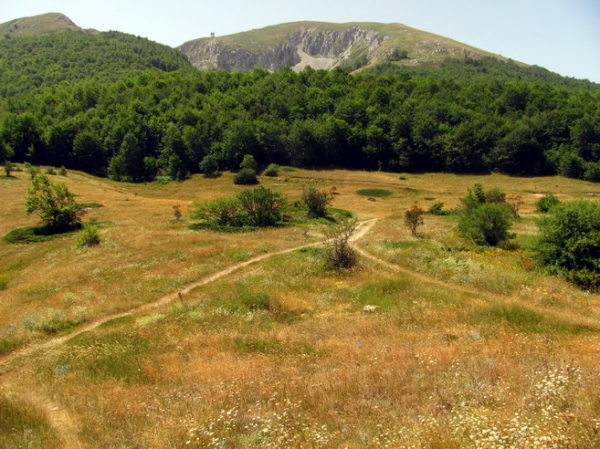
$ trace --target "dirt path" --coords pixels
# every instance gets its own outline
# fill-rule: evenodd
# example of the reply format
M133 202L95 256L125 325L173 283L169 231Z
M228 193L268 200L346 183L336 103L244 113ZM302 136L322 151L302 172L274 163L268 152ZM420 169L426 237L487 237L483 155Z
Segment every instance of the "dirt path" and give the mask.
M429 284L436 285L445 289L477 296L484 300L488 300L492 299L503 303L518 302L522 303L522 299L514 296L503 295L491 292L444 281L437 278L404 268L386 261L378 257L355 245L354 249L362 256L393 271L402 273ZM600 323L594 318L581 316L575 321L572 315L555 310L551 310L531 304L527 304L526 307L535 312L545 316L550 316L570 324L587 326L600 331Z
M327 241L316 242L318 243L307 244L271 253L267 253L237 264L231 266L191 284L180 290L162 297L155 301L121 313L106 316L98 319L70 333L50 339L46 341L29 345L3 357L0 357L0 367L8 365L15 360L32 354L37 351L46 350L62 345L67 341L83 333L89 332L110 321L140 313L144 313L166 305L197 288L205 285L227 276L240 269L274 256L286 254L306 247L323 245ZM377 219L372 219L358 223L356 230L352 237L352 241L354 242L363 237L375 223Z

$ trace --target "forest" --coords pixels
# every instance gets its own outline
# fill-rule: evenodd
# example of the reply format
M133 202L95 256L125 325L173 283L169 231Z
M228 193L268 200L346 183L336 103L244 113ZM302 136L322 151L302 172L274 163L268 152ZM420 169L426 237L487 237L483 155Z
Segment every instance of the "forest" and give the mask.
M261 68L250 72L198 72L178 51L141 38L116 32L94 34L67 32L49 36L0 40L0 160L70 168L122 181L145 182L161 177L180 180L200 171L201 162L209 158L222 170L236 170L245 155L251 155L263 166L273 163L305 167L336 167L403 172L502 173L513 175L559 175L600 182L600 86L589 81L564 78L541 69L488 58L448 59L443 67L412 69L390 63L356 72L338 68L328 72L309 68L298 74L288 68L270 72Z

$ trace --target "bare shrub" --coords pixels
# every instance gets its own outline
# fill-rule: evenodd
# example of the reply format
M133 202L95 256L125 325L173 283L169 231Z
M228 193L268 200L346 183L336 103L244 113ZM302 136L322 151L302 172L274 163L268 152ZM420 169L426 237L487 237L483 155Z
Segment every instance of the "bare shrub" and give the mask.
M357 253L350 247L350 238L357 226L357 222L356 218L343 220L328 227L325 233L327 237L329 250L327 253L327 266L332 269L347 269L351 268L357 264L358 260Z

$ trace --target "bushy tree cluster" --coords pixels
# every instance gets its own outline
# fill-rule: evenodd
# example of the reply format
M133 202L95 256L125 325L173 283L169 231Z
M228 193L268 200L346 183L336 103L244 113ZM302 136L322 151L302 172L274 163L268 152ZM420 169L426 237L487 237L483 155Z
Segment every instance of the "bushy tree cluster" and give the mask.
M551 273L559 274L585 288L596 290L600 289L600 204L584 200L556 204L549 212L542 217L538 223L540 234L537 245L540 263Z

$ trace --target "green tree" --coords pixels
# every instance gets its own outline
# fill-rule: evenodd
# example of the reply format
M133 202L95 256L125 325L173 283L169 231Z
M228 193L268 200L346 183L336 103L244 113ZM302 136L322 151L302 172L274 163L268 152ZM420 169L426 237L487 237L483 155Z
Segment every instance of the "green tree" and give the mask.
M213 154L207 154L202 160L199 164L199 168L203 174L207 177L213 177L217 173L219 169L219 165L217 156Z
M247 154L245 154L242 161L240 164L240 169L250 169L256 172L258 168L258 165L253 155Z
M551 273L562 275L569 280L585 288L596 290L600 289L600 204L584 200L558 204L550 212L537 222L540 232L536 246L539 253L539 263Z
M89 131L84 131L76 135L73 144L72 158L74 168L99 176L104 175L105 171L105 163L104 148L100 139L93 133Z
M27 213L37 213L46 227L54 232L58 232L68 230L73 228L80 224L80 209L74 198L74 196L63 183L55 183L50 181L47 176L39 174L32 179L32 186L28 191L25 204Z

